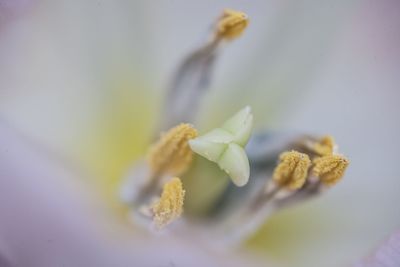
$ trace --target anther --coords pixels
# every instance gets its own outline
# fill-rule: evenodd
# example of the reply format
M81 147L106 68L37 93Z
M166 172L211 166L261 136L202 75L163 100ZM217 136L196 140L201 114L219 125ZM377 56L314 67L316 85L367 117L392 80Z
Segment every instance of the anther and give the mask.
M224 12L217 23L216 28L216 35L225 39L230 40L234 39L240 36L244 31L248 25L249 19L246 14L242 12L229 9L225 9Z
M316 153L322 156L331 155L333 154L336 146L335 142L333 138L333 137L328 135L321 138L318 142L314 143L313 147L312 148L315 152Z
M161 228L165 226L180 217L183 211L183 208L185 191L183 188L181 180L179 178L175 177L165 184L160 198L155 204L153 204L154 221L157 227Z
M291 151L289 152L285 152L280 155L280 162L274 171L273 176L273 180L279 185L283 187L291 190L295 190L301 188L304 184L306 180L308 174L308 170L311 164L309 156L305 154L295 151Z
M349 163L348 159L340 155L326 155L328 156L319 157L313 160L313 166L313 171L312 169L313 174L321 179L321 182L327 185L333 185L337 183L342 178Z
M167 133L163 134L159 141L152 146L148 154L147 159L152 171L157 174L168 173L174 175L179 175L186 171L192 161L193 153L188 144L189 140L197 137L197 130L193 128L190 124L181 124L171 129Z

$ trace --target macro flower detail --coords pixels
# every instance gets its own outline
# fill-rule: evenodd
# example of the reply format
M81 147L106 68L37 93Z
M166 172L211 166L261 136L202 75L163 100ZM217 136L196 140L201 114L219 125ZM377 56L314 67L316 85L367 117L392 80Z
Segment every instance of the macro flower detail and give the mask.
M273 176L274 181L280 186L293 190L301 188L304 184L306 180L308 172L311 162L308 155L295 151L291 151L282 153L279 157L280 158L280 162L274 171Z
M249 21L248 17L245 13L238 11L237 11L230 9L225 9L223 14L219 20L217 24L217 35L220 37L230 40L239 37L244 31L248 25Z
M244 186L248 181L250 174L249 162L246 154L244 148L250 138L253 122L253 116L251 112L251 108L248 106L238 112L228 120L219 128L214 129L202 136L196 138L189 141L189 145L193 151L209 160L214 162L230 176L235 185L240 186Z
M131 170L120 191L121 200L132 207L130 214L134 221L139 222L148 221L152 213L152 201L159 196L165 183L173 176L180 176L184 185L188 177L182 176L191 166L194 152L203 145L206 150L204 156L218 162L218 165L230 175L235 184L242 186L247 183L250 175L249 162L244 148L250 137L253 120L250 107L245 108L223 124L223 126L209 133L206 138L197 139L197 130L191 125L196 123L197 115L202 98L210 83L214 63L224 41L230 41L240 36L248 25L248 16L240 11L226 10L216 23L212 37L202 46L190 54L180 65L168 88L161 119L153 136L158 136L159 132L165 132L158 141L151 146L145 160L138 160ZM197 140L189 148L189 140ZM210 141L212 139L213 143L205 146L205 141ZM161 223L161 215L155 220ZM193 200L192 196L188 194L188 199Z
M247 27L249 19L246 13L230 9L226 9L216 22L213 28L213 32L211 38L201 46L186 57L178 67L169 85L165 103L164 103L162 120L160 121L158 130L162 131L182 122L189 122L194 123L197 118L200 104L211 82L214 66L221 51L225 44L241 36Z
M341 161L341 165L336 164L338 159L337 147L332 136L292 135L271 134L267 131L260 131L252 136L253 116L250 106L244 107L220 126L198 137L194 127L201 100L209 86L213 63L221 40L230 40L241 35L248 23L248 17L241 12L229 10L224 12L218 21L212 40L190 54L179 66L171 85L168 89L160 122L153 136L168 129L150 149L145 160L137 162L122 189L121 199L131 207L131 215L135 223L142 223L147 229L152 219L160 229L181 216L190 219L181 221L188 226L199 217L210 223L205 225L209 234L216 236L223 234L221 241L225 245L238 243L251 234L270 216L278 210L301 202L321 194L327 187L340 179L345 171L345 164ZM186 213L182 214L183 198L186 191ZM200 156L193 162L194 153ZM154 204L154 198L159 200Z
M314 165L313 170L313 174L321 179L321 182L327 185L333 185L337 183L343 176L347 167L348 167L349 163L348 159L340 155L329 155L325 156L314 159L313 163Z
M1 0L0 5L1 56L0 125L0 267L105 266L228 266L232 267L321 266L349 266L373 247L375 242L396 228L400 219L394 203L399 199L400 171L396 164L399 126L397 115L400 111L397 70L400 66L397 27L399 1L346 1L333 5L320 2L276 1L245 1L237 4L249 14L233 9L221 9L221 3L213 1L165 1L156 5L151 1L73 1ZM396 234L387 243L356 266L388 265L400 266L400 259L394 251ZM346 249L331 250L343 243ZM349 168L351 159L356 159L354 166Z
M176 219L179 218L183 211L185 191L182 184L181 179L174 177L164 185L162 193L160 198L157 202L153 204L152 210L154 214L154 222L158 228L162 228Z
M192 160L193 154L188 144L188 140L195 138L197 135L197 130L192 125L188 124L182 123L162 135L159 141L150 148L147 158L152 171L156 174L169 173L173 175L179 175L186 171Z
M328 135L314 141L310 141L307 145L308 145L310 150L314 151L318 156L330 155L334 153L336 153L337 148L337 144L336 146L333 136Z
M320 179L321 183L325 185L331 186L337 183L343 177L347 167L349 164L349 160L345 157L338 153L338 147L334 140L332 136L327 135L322 137L319 139L313 139L307 140L303 142L303 149L309 152L312 158L312 175Z
M188 144L189 140L197 136L197 131L192 125L185 123L181 123L161 135L160 139L151 146L149 150L145 161L141 161L134 169L135 173L131 181L136 183L133 185L123 186L127 193L123 189L120 196L124 202L129 203L135 207L133 216L147 218L154 217L154 221L158 228L162 228L180 216L182 212L184 191L181 180L177 177L167 180L173 176L179 175L183 173L190 167L193 157L193 153ZM162 191L160 201L153 203L160 191Z

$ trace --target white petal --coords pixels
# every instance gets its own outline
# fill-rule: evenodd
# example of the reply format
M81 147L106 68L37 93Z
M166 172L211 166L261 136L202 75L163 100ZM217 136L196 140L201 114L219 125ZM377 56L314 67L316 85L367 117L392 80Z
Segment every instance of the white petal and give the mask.
M88 178L87 174L72 170L62 164L57 157L53 158L38 146L33 145L3 125L0 121L0 246L0 266L20 266L41 267L64 266L161 266L261 266L261 263L249 263L239 255L213 253L202 245L189 238L185 240L177 238L172 235L164 236L156 236L140 234L126 225L117 212L109 210L110 205L95 192L95 188L84 182Z

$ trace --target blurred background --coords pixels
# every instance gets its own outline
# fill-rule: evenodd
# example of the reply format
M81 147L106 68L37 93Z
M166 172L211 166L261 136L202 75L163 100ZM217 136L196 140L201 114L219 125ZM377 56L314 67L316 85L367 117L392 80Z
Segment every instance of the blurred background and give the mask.
M158 117L166 86L180 60L209 37L212 23L226 7L245 11L250 16L250 25L242 37L228 45L220 55L211 89L203 102L198 129L211 129L235 111L246 105L251 105L254 111L256 128L334 135L341 151L352 161L343 181L322 197L279 213L270 220L244 246L278 266L347 266L366 255L381 241L400 226L400 169L397 165L400 146L400 104L400 1L393 0L314 1L310 0L226 1L205 0L197 1L170 0L166 1L94 1L0 0L0 122L12 126L27 139L42 147L52 155L89 173L92 190L98 190L120 217L121 208L116 195L120 179L132 162L145 152Z

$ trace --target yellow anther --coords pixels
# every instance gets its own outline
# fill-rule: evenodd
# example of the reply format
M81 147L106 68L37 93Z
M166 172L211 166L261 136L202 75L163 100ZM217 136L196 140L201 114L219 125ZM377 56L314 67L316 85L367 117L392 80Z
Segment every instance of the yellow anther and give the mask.
M349 160L340 155L326 155L328 156L319 157L313 160L314 167L313 168L313 174L321 179L321 182L328 185L332 185L338 182L343 176L346 169L349 164Z
M161 198L153 205L154 221L157 226L161 228L170 223L181 215L183 211L183 208L185 191L183 188L181 180L179 178L175 177L165 184L162 191Z
M304 184L306 180L311 162L309 156L305 154L295 151L291 151L289 152L285 152L280 155L280 162L274 171L273 176L274 181L281 186L285 187L289 189L294 190L301 188Z
M153 172L158 174L167 173L174 175L179 175L186 171L192 161L193 153L188 144L189 140L197 137L197 131L189 124L181 124L171 129L167 133L163 134L159 141L152 146L147 157L149 164Z
M246 14L242 12L229 9L226 9L222 15L217 23L216 32L217 36L230 40L234 39L238 37L243 33L249 22L249 18Z
M334 151L336 145L334 140L332 136L323 136L318 142L314 143L313 148L314 152L322 156L331 155L332 155Z

